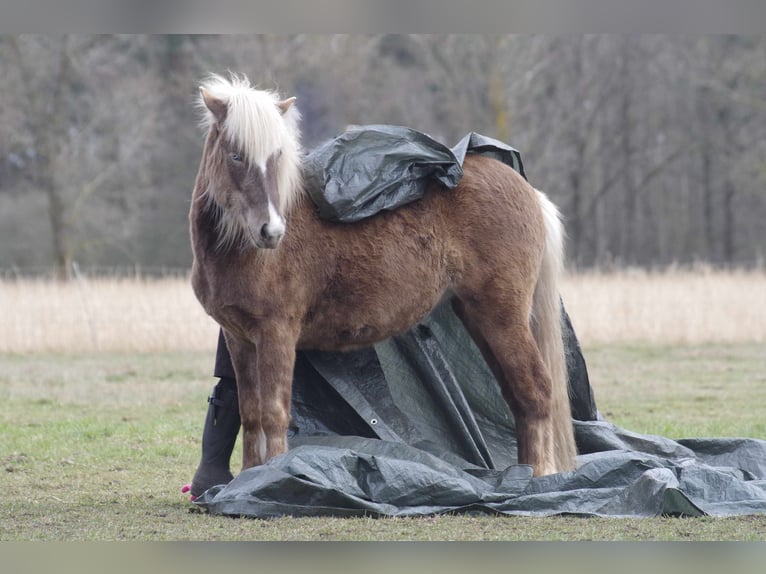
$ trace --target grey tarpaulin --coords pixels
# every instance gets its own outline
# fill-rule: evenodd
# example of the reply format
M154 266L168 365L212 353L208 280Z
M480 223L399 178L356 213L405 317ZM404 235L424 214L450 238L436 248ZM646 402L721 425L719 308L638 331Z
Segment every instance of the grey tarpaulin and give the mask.
M290 451L264 465L244 471L229 484L210 488L196 503L212 513L255 517L335 515L407 516L451 512L491 512L525 515L577 514L623 516L751 514L766 512L766 442L752 439L692 439L679 441L633 433L599 419L578 342L567 317L566 330L570 391L579 456L577 471L532 479L530 467L517 465L513 418L479 352L447 303L405 334L352 353L299 352L294 375ZM461 174L444 161L452 153L459 166L466 151L492 154L522 171L520 158L513 148L477 134L469 134L452 151L408 129L374 125L371 134L359 129L341 145L336 140L318 151L335 150L321 162L308 163L311 186L326 186L333 177L316 169L360 169L354 162L376 167L356 181L346 173L345 186L357 185L369 194L357 202L344 186L336 186L331 200L317 202L320 213L332 219L355 220L416 198L429 170L435 170L437 179ZM387 169L376 160L354 157L360 146L383 151L400 165L387 171L391 177L419 179L407 195L384 183L370 188L367 184ZM407 174L405 154L418 154L418 145L433 148L423 152L428 159ZM389 149L404 132L401 154Z
M455 188L462 176L462 163L466 153L480 153L503 161L525 176L519 152L503 142L472 132L466 135L451 149L420 132L405 127L386 125L369 125L354 127L319 146L308 154L304 162L304 175L307 189L323 218L336 221L353 222L375 214L382 210L390 210L421 197L428 182L437 181L449 189Z

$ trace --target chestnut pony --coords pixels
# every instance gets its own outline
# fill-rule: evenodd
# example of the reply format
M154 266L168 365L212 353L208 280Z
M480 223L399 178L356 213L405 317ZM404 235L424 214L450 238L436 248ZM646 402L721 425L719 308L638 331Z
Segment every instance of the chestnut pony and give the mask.
M576 452L570 412L557 282L563 263L563 229L555 206L511 168L491 158L469 154L465 159L463 180L452 191L433 184L424 197L401 208L354 223L335 223L320 219L302 187L299 117L293 98L282 100L274 93L253 88L245 77L212 77L199 89L207 134L190 210L190 228L194 259L192 282L195 294L206 311L222 326L236 374L243 433L243 469L258 465L286 451L295 349L342 350L368 345L411 328L447 297L487 361L515 418L519 463L531 465L536 476L573 469Z

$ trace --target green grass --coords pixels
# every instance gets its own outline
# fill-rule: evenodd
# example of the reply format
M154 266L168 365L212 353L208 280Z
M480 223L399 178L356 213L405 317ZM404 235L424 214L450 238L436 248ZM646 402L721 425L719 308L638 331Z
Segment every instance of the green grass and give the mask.
M199 440L208 394L214 382L210 376L213 354L168 353L139 355L0 355L0 485L0 540L554 540L766 540L766 516L683 519L526 518L486 516L442 516L410 519L330 518L256 520L209 516L192 509L178 488L192 477L199 455ZM763 348L752 344L720 347L602 347L585 350L600 410L612 421L631 430L674 437L709 436L750 436L766 439L764 406L766 402L766 360Z
M618 425L640 433L655 434L673 438L739 436L766 438L766 345L735 345L674 347L622 346L599 347L584 350L598 406L604 417Z

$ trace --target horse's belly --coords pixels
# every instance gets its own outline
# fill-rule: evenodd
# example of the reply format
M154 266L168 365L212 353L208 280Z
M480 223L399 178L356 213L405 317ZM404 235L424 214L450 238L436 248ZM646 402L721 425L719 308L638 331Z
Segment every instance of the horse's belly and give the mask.
M434 193L417 202L352 225L327 227L322 230L333 240L316 243L321 246L328 244L332 247L327 254L317 247L315 259L324 263L329 272L320 275L319 283L313 285L313 303L305 315L299 347L326 350L342 350L371 344L404 332L428 314L458 281L462 270L461 255L456 252L451 234L446 230L441 208L433 202L445 199Z
M390 292L369 292L356 296L350 296L348 301L339 305L321 305L307 317L298 344L298 348L324 350L347 350L370 345L405 331L422 319L436 306L445 295L445 289L436 288L416 293Z

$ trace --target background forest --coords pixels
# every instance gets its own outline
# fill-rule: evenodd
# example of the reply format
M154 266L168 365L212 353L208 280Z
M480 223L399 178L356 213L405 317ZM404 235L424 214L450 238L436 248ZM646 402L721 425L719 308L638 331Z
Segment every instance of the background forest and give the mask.
M149 273L188 268L191 262L187 225L188 204L203 142L194 103L199 82L208 73L242 72L261 86L297 96L303 119L304 146L309 149L350 124L381 123L403 124L426 132L450 146L471 130L501 139L520 149L531 183L549 193L566 216L569 261L579 268L618 266L652 267L700 262L729 267L762 267L766 236L766 37L626 35L560 36L413 35L173 36L21 36L0 36L0 273L71 273L73 262L86 269L138 268Z

